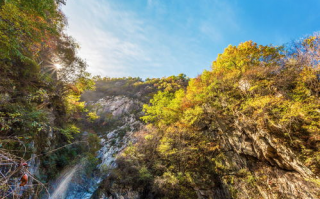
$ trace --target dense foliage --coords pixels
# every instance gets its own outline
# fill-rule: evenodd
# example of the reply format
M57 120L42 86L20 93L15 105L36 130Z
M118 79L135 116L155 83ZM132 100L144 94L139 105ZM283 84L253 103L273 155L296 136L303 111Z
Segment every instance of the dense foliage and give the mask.
M140 101L147 103L154 94L156 94L158 90L176 90L182 87L185 87L188 83L189 79L185 74L180 74L177 76L172 76L160 78L147 78L145 81L140 78L127 77L119 78L112 78L102 77L98 76L94 77L96 88L94 91L88 91L84 93L81 97L82 100L88 102L92 101L96 101L106 96L117 96L122 95L130 98L142 100Z
M29 159L32 154L41 155L41 173L46 174L40 177L44 180L48 180L69 163L69 159L73 159L81 149L70 147L66 150L62 150L55 154L45 155L48 150L68 144L80 130L77 126L77 122L81 119L80 112L86 111L83 102L79 102L81 93L85 90L94 88L94 83L89 74L85 72L86 63L75 54L78 46L72 38L63 32L66 21L59 5L65 1L47 0L0 0L0 147L1 161L9 161L10 169L17 168L22 161L34 162L34 159ZM11 179L6 179L4 174L8 171L6 167L1 167L0 188L0 196L7 195L5 183L19 179L19 173ZM21 158L10 159L9 156Z
M109 131L113 131L116 127L125 125L126 121L119 115L116 116L109 112L107 114L102 107L107 106L101 104L100 99L109 99L117 96L126 98L136 102L135 107L132 107L124 114L131 115L138 120L142 120L139 118L144 114L141 112L143 103L147 103L158 91L169 91L173 92L181 88L185 88L188 83L189 79L186 75L180 74L177 76L172 76L160 78L155 78L143 80L139 78L126 77L122 78L102 78L98 76L94 77L96 90L88 90L81 95L81 101L87 102L86 107L96 119L89 122L84 123L85 128L89 131L104 133ZM98 111L98 115L94 114Z
M243 184L248 190L248 195L258 192L256 184L264 184L267 172L259 169L259 177L248 164L240 169L230 153L237 153L255 161L265 161L268 165L288 171L305 172L309 181L320 182L316 178L320 172L320 83L320 36L316 34L291 44L280 47L259 45L251 41L244 42L236 46L228 46L213 63L211 71L205 71L196 78L190 79L182 74L165 78L156 78L143 80L139 78L91 78L85 70L87 65L77 54L78 44L63 31L67 21L59 8L63 0L0 0L0 172L0 197L20 197L21 192L16 188L22 174L29 174L32 180L22 197L36 196L40 194L41 188L33 185L42 185L55 177L62 169L80 159L79 154L85 155L87 160L85 174L90 175L98 162L94 154L99 148L99 137L95 134L79 134L81 125L87 129L95 126L112 123L106 115L100 118L85 106L85 101L96 101L105 96L123 95L146 103L143 107L145 115L140 118L146 123L146 128L137 133L136 142L128 146L119 156L116 161L118 167L112 170L102 184L107 189L116 184L124 188L129 187L140 192L143 198L197 198L200 194L199 190L216 190L220 195L236 198L239 191L236 184ZM228 136L237 131L246 134L261 132L258 140L267 140L291 152L297 157L294 161L306 170L299 171L290 164L282 164L276 149L269 147L268 155L262 158L237 151L231 147L227 148ZM38 170L35 177L27 169L21 165L26 162ZM81 96L84 91L94 88L96 83L97 90L87 92ZM78 146L69 143L75 140L82 144ZM120 132L123 137L125 129Z
M320 169L320 122L320 103L319 98L320 90L319 77L320 39L319 35L315 35L283 47L263 46L250 41L242 43L237 46L228 46L212 64L212 71L205 71L197 77L191 80L186 88L159 91L144 108L146 115L141 118L148 124L148 128L137 134L137 143L128 147L117 159L118 167L109 178L124 187L131 186L143 193L143 198L197 198L197 190L203 190L218 189L228 184L232 197L236 197L237 190L232 189L235 177L239 177L250 186L257 181L247 169L237 170L232 160L228 159L223 136L238 129L248 129L255 132L262 131L272 138L272 142L283 145L293 151L302 163L308 167L315 175L319 175ZM256 186L251 186L254 191ZM292 170L288 167L283 169Z

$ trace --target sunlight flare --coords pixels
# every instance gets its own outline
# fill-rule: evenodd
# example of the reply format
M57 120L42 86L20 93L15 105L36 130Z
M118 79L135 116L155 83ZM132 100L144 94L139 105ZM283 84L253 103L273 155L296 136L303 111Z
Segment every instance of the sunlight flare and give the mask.
M58 63L55 63L54 65L57 70L58 70L62 69L62 65Z

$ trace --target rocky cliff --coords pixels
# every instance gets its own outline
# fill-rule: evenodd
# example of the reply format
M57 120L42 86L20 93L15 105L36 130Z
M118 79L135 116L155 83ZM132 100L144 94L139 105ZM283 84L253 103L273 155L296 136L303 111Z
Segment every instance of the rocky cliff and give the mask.
M218 176L219 180L212 184L195 185L193 188L196 194L199 199L210 198L232 198L236 195L237 198L263 198L267 199L280 198L289 198L314 199L319 197L320 190L318 185L311 181L317 177L297 158L294 152L271 136L266 130L262 129L254 128L254 122L248 118L244 118L241 120L236 120L232 125L230 121L225 120L221 121L218 128L209 128L204 131L211 135L213 140L220 142L225 155L224 166L228 168L229 172L225 175ZM132 186L125 186L109 179L112 170L118 166L115 160L123 151L128 145L133 144L137 141L137 136L143 132L147 135L148 131L139 119L142 114L142 102L123 96L107 96L94 103L96 108L97 113L101 116L100 123L105 125L109 130L99 132L102 147L99 151L98 156L101 161L98 167L99 172L95 174L95 189L91 189L92 194L90 198L108 198L131 199L146 198L147 194L143 193L143 189ZM107 126L112 124L117 123L111 129ZM74 192L70 195L70 199L74 197Z
M117 166L115 162L117 155L121 153L128 145L135 142L134 133L140 130L143 126L142 122L139 119L142 113L142 102L136 99L133 99L122 95L120 96L106 96L95 101L90 101L87 105L92 107L92 110L96 111L100 119L88 130L95 131L99 136L101 140L101 149L98 151L97 156L99 163L93 173L89 176L80 171L78 171L75 176L82 178L77 180L74 178L70 183L65 198L94 198L97 193L100 193L99 184L109 175L111 170ZM113 194L120 196L121 190L114 190Z
M316 135L317 123L310 123L316 116L304 121L307 114L314 113L311 109L305 112L301 110L297 116L291 116L294 106L290 98L285 99L284 95L291 95L296 91L286 94L278 90L272 91L272 95L250 98L254 93L247 93L254 88L254 83L247 83L245 89L241 87L241 78L237 87L215 84L206 90L202 89L209 79L207 75L214 75L209 73L190 82L188 88L172 90L170 85L160 92L154 95L149 104L143 106L144 114L142 110L142 103L139 99L126 96L106 96L98 100L93 107L101 117L99 123L108 130L102 131L97 127L102 139L102 148L99 152L100 164L99 169L104 172L99 181L99 185L91 198L122 198L126 199L137 198L197 198L201 199L212 198L218 199L233 198L263 198L267 199L288 198L314 199L319 197L319 161L317 161L317 151L318 143ZM277 107L287 102L292 110ZM278 119L289 114L290 123L285 123L289 119ZM263 100L272 101L263 108ZM216 92L222 85L225 92ZM304 128L309 125L316 125L309 130ZM141 118L148 124L142 123Z

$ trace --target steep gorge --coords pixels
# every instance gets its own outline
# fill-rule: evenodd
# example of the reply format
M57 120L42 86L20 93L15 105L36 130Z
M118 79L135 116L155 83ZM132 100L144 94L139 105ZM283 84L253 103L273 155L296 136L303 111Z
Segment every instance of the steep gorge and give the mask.
M320 100L320 35L316 34L283 46L263 46L250 41L227 47L212 64L212 69L190 79L183 74L161 78L119 78L93 77L85 71L87 64L76 55L78 46L72 38L64 33L66 20L59 6L66 2L60 0L0 1L0 190L0 198L57 198L142 199L161 198L194 199L263 198L267 199L288 198L315 199L320 197Z
M98 167L97 179L99 183L91 193L91 198L174 198L269 198L319 198L319 190L317 169L312 171L303 162L296 150L288 145L287 138L280 137L276 133L280 130L275 127L269 128L261 126L259 122L243 114L232 115L216 114L216 108L207 103L203 104L200 118L192 117L192 135L183 128L174 125L175 130L169 129L169 135L154 126L146 125L140 118L144 116L143 108L144 101L138 100L146 87L136 92L139 97L132 95L125 96L124 88L118 90L123 92L119 95L110 95L106 93L105 97L99 98L94 102L90 102L91 108L95 110L100 117L94 126L96 131L102 139L102 147L97 155L101 162ZM176 179L166 170L179 164L176 174L181 176ZM117 79L104 82L105 85L118 81L118 86L126 84ZM161 111L170 110L170 101L162 105ZM89 96L101 96L101 86L98 95L98 91L90 91ZM168 128L167 124L161 124L163 129ZM178 89L172 90L168 93L177 93ZM170 141L164 136L172 136ZM315 162L315 167L310 168L317 168L319 163ZM188 175L188 179L184 179L183 175ZM181 189L188 194L180 193ZM181 88L187 89L184 84ZM178 121L183 116L179 115ZM153 107L157 103L153 101ZM167 115L167 119L173 115ZM188 188L182 189L183 185ZM171 194L165 197L166 193Z
M148 125L140 125L132 135L132 127L127 130L133 143L117 151L115 162L102 182L92 198L233 198L319 198L319 192L319 97L319 83L317 66L309 67L316 62L306 62L308 54L296 54L294 63L289 54L285 59L276 47L268 46L260 46L250 41L241 44L237 47L229 46L213 64L213 71L206 71L198 77L190 80L187 86L174 87L172 82L162 84L160 91L153 95L151 101L143 106L144 116L141 109L135 113ZM103 148L108 158L111 146L107 143ZM319 48L304 46L306 51L315 51ZM236 65L226 70L230 63L239 63L240 67ZM109 97L105 99L121 99L121 97ZM126 107L120 102L126 100L119 100L120 107ZM108 137L113 138L114 132ZM114 109L111 104L109 110ZM112 162L107 161L107 166ZM247 60L248 55L251 59Z

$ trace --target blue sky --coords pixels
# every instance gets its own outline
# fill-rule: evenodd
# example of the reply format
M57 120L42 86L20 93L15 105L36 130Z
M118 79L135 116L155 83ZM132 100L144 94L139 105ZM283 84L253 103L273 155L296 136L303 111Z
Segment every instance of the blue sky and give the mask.
M211 64L216 58L229 44L234 45L249 40L265 45L280 45L313 33L320 30L320 0L315 0L68 0L63 10L68 19L69 24L67 32L75 38L80 45L79 55L87 61L89 65L88 71L94 75L113 77L122 77L126 76L148 78L169 76L183 73L190 77L197 77L204 69L210 70Z

